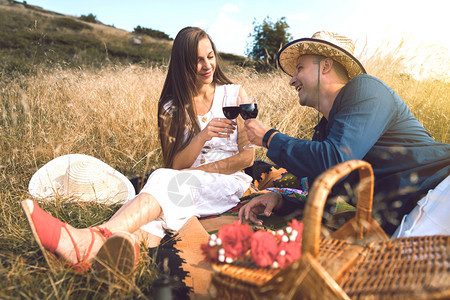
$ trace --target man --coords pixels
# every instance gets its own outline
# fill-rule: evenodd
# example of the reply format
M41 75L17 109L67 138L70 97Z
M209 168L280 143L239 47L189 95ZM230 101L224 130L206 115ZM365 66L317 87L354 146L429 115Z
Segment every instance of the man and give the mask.
M363 66L353 55L354 45L352 40L337 34L323 31L314 34L312 38L299 39L290 43L280 50L277 60L282 70L293 78L289 82L298 92L299 105L313 107L324 116L316 127L312 141L298 139L285 135L255 119L248 119L245 124L249 140L268 149L267 156L275 163L298 177L308 177L310 184L320 174L336 164L353 159L361 159L370 163L374 170L375 179L374 206L375 216L387 234L392 234L401 222L403 216L411 211L422 197L417 210L424 210L427 216L443 211L436 226L428 226L426 233L435 234L450 234L450 226L447 220L442 224L441 219L448 220L450 189L450 145L435 142L421 124L417 121L401 98L389 87L377 78L367 75ZM240 220L245 219L261 224L256 215L261 214L271 215L272 210L281 208L288 201L280 195L273 192L255 198L240 210ZM413 227L412 223L418 219L410 215L402 225ZM396 236L416 234L408 229L406 233L402 232ZM428 198L423 198L432 189L434 194ZM429 202L434 203L427 207L422 204ZM352 181L351 175L345 181Z

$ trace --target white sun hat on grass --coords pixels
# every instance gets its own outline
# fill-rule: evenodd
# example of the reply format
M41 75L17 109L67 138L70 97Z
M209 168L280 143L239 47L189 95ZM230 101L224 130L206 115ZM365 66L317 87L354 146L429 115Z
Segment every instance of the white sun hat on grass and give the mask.
M135 190L132 184L125 176L97 158L82 154L70 154L58 157L52 160L39 169L32 177L29 183L29 193L34 197L47 199L57 196L69 197L78 201L93 201L107 204L122 203L135 197Z

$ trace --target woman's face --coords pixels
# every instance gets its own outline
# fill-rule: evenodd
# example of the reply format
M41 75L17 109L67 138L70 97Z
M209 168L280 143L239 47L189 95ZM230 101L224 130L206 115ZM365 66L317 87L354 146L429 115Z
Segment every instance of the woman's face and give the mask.
M216 58L210 41L208 38L204 38L199 41L198 46L197 70L197 84L201 85L208 84L212 83L216 65Z

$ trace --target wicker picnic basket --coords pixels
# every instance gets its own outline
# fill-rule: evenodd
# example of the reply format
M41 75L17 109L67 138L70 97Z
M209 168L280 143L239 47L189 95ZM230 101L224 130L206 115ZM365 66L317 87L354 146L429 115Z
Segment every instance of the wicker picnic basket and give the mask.
M353 160L335 166L318 177L311 188L304 214L304 226L301 258L282 270L227 264L212 264L213 274L209 291L212 298L217 299L390 299L450 299L450 241L449 236L435 236L389 239L371 215L374 180L371 165L361 160ZM321 220L325 203L331 189L335 183L354 170L358 170L360 178L356 215L328 238L321 237Z

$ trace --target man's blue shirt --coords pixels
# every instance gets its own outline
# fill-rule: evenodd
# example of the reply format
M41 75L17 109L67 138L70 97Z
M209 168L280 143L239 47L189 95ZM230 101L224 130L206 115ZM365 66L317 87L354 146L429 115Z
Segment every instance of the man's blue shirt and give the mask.
M406 104L393 90L380 80L372 76L364 74L351 79L341 90L337 96L330 111L328 120L322 118L311 141L298 139L279 133L272 138L267 155L272 161L298 177L308 177L311 184L320 173L341 162L353 159L361 159L370 163L375 171L374 211L377 204L384 209L397 200L401 200L401 206L395 209L398 214L407 214L416 204L417 200L450 174L450 145L436 142L412 114Z

